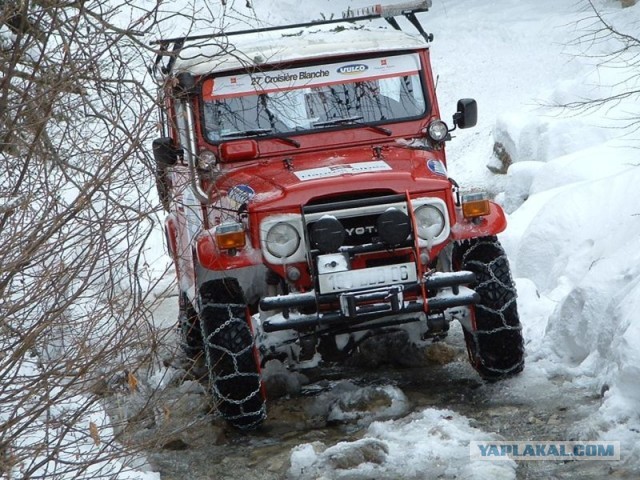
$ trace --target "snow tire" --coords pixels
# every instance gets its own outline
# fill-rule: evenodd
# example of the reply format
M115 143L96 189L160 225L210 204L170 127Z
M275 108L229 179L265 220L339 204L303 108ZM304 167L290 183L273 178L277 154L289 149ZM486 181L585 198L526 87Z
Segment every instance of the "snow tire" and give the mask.
M241 288L235 278L205 282L200 289L200 320L206 363L208 368L211 388L217 403L217 408L225 420L236 428L247 430L257 428L266 418L265 396L262 387L258 359L254 344L254 337L248 320L247 307Z
M517 294L506 255L496 236L490 236L455 243L453 254L454 264L462 270L469 270L476 274L476 282L470 285L480 296L480 302L473 307L475 319L475 330L463 329L471 364L485 380L496 380L520 373L524 367L524 344L516 301Z
M181 342L180 345L188 358L195 359L202 354L203 348L203 339L201 331L200 324L197 313L192 306L186 295L183 294L180 303L180 307L178 323L178 328Z

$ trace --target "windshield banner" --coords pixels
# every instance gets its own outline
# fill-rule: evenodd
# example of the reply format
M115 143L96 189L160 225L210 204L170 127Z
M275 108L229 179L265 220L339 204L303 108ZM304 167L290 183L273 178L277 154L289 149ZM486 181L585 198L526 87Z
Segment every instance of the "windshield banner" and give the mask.
M419 58L418 54L401 55L343 62L331 64L317 65L287 69L213 78L206 80L203 85L203 96L205 100L216 100L240 96L291 90L308 87L318 87L326 85L371 80L415 74L419 71Z

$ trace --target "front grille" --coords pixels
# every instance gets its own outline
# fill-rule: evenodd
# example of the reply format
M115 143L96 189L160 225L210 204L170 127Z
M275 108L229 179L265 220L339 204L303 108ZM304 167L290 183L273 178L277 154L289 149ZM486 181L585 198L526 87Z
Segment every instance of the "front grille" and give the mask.
M314 237L314 224L326 216L332 217L340 223L344 232L344 238L341 245L345 247L354 247L378 245L379 250L381 239L377 227L379 217L391 207L406 213L407 209L406 199L405 195L371 196L367 198L353 199L340 202L333 202L325 204L306 205L303 209L307 236L311 241L311 245L320 245L319 239ZM316 233L320 239L326 230L321 227ZM323 253L329 253L326 249Z
M340 194L336 194L328 196L318 197L311 199L307 205L307 207L314 206L318 206L336 203L341 203L362 200L366 201L372 198L388 197L395 194L393 192L386 190L379 190L375 191L370 191L364 192L360 191L356 192L349 192Z
M377 227L376 227L379 214L372 215L338 218L345 231L345 235L344 246L354 246L374 243L378 242ZM307 232L310 238L312 238L312 228L316 221L312 221L307 224Z

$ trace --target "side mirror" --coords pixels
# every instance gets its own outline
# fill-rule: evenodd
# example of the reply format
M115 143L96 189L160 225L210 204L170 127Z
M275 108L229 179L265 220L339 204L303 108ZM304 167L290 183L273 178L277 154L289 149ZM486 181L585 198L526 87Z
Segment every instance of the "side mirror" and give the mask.
M160 166L172 166L176 164L180 155L182 154L182 149L174 147L171 137L159 137L161 138L154 139L152 143L152 148L155 161Z
M477 102L473 99L460 99L457 104L457 113L453 117L453 122L455 126L461 129L469 128L475 126L477 122Z

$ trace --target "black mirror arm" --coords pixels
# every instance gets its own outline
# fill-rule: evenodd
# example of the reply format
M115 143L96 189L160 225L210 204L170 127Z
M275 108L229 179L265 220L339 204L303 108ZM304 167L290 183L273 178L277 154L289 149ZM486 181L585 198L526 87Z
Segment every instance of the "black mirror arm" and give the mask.
M456 112L453 116L453 123L454 127L448 130L449 132L450 133L456 131L458 127L458 124L459 120L463 118L463 113L461 112Z

